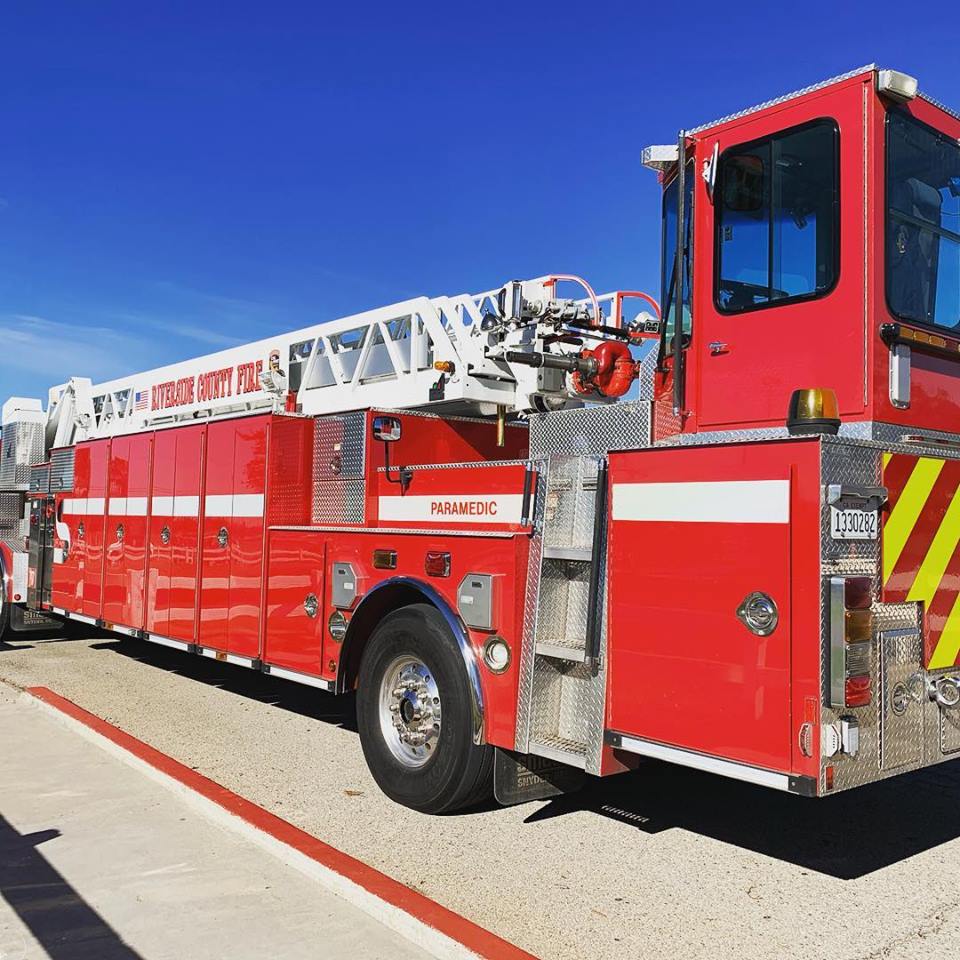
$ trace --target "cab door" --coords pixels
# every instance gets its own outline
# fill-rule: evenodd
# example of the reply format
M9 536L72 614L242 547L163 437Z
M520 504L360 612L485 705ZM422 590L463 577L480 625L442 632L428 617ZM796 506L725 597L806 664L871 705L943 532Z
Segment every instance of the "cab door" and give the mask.
M703 178L698 177L694 319L695 357L699 372L695 404L700 429L732 429L756 425L783 425L792 390L802 387L831 387L838 396L841 414L860 414L865 407L864 266L864 83L857 79L795 100L776 111L765 111L705 133L697 141L698 160L715 165L712 197Z

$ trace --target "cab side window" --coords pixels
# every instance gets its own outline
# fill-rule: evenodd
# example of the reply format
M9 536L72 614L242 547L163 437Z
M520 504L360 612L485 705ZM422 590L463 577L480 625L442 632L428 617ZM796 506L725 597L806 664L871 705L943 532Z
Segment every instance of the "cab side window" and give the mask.
M716 237L715 304L722 313L737 313L823 296L833 288L839 275L839 131L834 120L819 120L726 151L720 158L716 204Z

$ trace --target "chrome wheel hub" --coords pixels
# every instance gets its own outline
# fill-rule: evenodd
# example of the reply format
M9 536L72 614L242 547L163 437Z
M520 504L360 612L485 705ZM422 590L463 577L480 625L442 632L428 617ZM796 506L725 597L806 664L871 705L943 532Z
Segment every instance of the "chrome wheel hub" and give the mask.
M393 661L384 673L379 696L381 732L393 755L406 766L417 767L424 765L435 751L441 728L441 705L439 691L431 670L414 656L402 656Z

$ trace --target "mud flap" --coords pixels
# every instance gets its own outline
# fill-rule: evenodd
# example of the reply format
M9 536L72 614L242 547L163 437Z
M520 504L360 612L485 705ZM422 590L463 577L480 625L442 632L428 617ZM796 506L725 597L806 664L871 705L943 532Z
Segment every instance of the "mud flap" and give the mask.
M19 633L34 631L47 631L64 628L64 621L59 617L47 615L39 611L30 609L20 604L10 604L10 627L12 631Z
M583 770L541 757L497 748L494 769L494 794L499 803L506 806L549 798L579 790L587 780Z

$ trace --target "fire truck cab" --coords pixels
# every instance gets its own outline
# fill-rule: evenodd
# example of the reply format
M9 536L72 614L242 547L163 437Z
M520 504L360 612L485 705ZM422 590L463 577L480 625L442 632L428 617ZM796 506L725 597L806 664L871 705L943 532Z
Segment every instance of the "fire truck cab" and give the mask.
M634 290L598 296L583 280L562 274L509 283L488 293L412 300L97 385L79 376L50 390L46 402L12 399L4 408L0 470L5 610L47 626L54 619L74 620L335 693L356 690L361 746L378 784L398 802L433 813L469 806L493 792L504 803L547 797L655 757L805 796L824 796L958 756L960 746L960 117L920 93L916 79L870 66L695 129L642 155L661 180L663 248L661 302Z

